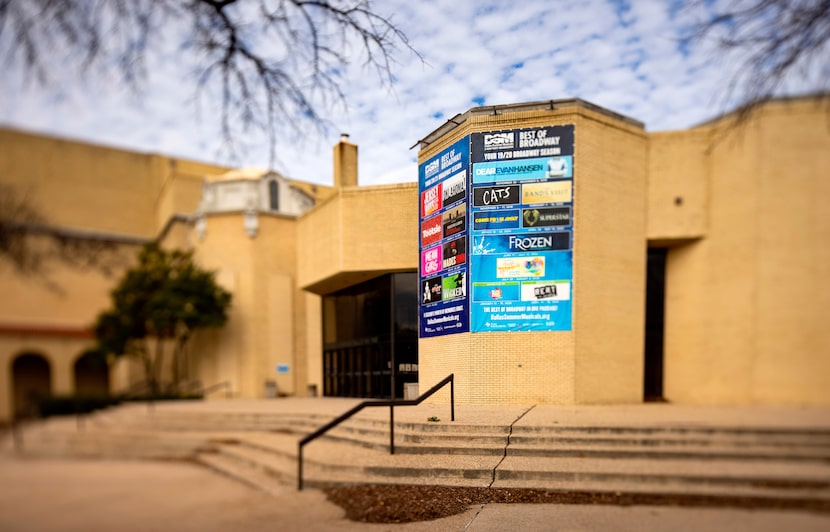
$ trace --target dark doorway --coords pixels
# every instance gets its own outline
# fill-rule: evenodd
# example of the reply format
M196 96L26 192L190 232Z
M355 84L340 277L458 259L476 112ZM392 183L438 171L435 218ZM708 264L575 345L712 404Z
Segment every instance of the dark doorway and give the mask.
M382 276L323 297L323 395L328 396L372 398L391 398L391 361L393 348L396 369L395 378L395 398L403 398L404 383L418 382L417 338L418 328L418 282L416 273L396 273Z
M646 295L645 337L644 401L664 401L663 393L664 361L664 319L665 297L665 278L667 249L648 249L647 264Z
M48 397L51 393L51 369L48 361L40 355L32 353L25 353L15 358L12 365L13 405L15 417L30 417L36 414L37 398Z
M109 393L109 369L104 355L96 351L88 351L76 360L73 370L74 370L75 393L78 395L91 396L107 396Z

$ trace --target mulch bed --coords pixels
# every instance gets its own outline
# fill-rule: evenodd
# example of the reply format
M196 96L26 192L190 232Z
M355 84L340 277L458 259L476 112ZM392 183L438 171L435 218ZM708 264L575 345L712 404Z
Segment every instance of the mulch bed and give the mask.
M381 523L402 523L437 519L462 513L475 506L494 503L575 504L615 505L620 506L642 505L700 507L722 507L748 509L794 510L830 513L830 500L723 496L597 492L555 491L528 489L457 487L414 485L375 485L332 486L323 489L329 500L343 508L351 521Z

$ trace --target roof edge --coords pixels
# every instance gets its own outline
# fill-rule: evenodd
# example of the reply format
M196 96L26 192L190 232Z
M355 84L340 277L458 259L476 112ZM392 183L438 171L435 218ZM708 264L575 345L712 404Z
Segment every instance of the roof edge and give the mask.
M415 143L410 149L417 147L423 148L461 125L471 116L492 115L498 115L507 112L514 112L534 110L553 110L570 107L578 107L590 110L641 129L645 129L645 123L578 98L569 98L567 99L555 99L530 102L474 107L461 114L456 115Z

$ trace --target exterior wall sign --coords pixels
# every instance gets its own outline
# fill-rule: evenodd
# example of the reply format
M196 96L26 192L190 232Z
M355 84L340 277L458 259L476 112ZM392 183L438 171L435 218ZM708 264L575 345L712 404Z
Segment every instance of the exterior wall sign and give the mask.
M462 139L419 166L420 228L420 337L430 337L463 332L512 331L567 331L572 330L574 125L564 125L476 133Z
M471 164L472 198L470 204L470 293L470 328L473 332L496 331L566 331L572 329L572 280L574 145L574 125L565 125L471 134Z
M469 321L467 223L468 210L467 206L470 139L465 137L419 166L420 224L419 246L421 255L419 276L420 282L419 331L421 337L430 337L469 331Z

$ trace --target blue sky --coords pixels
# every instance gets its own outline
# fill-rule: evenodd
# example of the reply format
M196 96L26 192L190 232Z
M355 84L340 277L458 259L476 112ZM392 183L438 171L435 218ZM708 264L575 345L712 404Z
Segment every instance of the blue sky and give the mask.
M288 177L324 184L332 183L331 148L345 131L359 147L360 183L364 185L413 181L417 179L417 150L409 147L453 116L476 106L577 97L644 122L649 131L686 128L729 110L724 98L737 58L717 53L711 41L683 47L681 37L706 8L684 9L682 2L639 0L589 0L576 2L543 0L472 1L468 0L384 0L375 2L376 10L391 17L423 57L423 62L403 48L398 52L394 87L382 87L357 57L343 77L348 109L334 109L329 118L334 125L327 134L302 140L279 138L275 168ZM140 96L109 82L88 79L83 83L65 75L48 91L27 82L11 68L0 80L0 125L126 148L236 166L268 166L269 157L265 139L256 133L241 136L244 153L234 162L222 156L222 137L211 104L194 100L192 84L185 82L186 73L175 54L150 57L150 74ZM809 85L792 84L787 89L795 93L809 90Z

